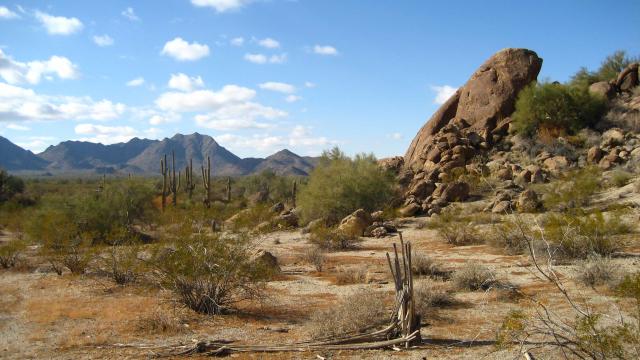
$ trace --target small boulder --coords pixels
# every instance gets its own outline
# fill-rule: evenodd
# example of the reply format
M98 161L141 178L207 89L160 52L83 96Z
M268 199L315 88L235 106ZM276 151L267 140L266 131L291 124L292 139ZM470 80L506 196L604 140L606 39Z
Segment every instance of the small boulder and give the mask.
M416 215L421 209L420 205L414 202L407 205L399 210L400 215L404 217L408 217Z
M413 195L418 198L423 199L432 194L436 187L434 183L430 181L419 181L411 187L407 195Z
M554 157L547 158L543 163L546 168L550 171L554 173L558 173L568 167L569 163L566 157L564 156L552 156Z
M384 215L383 211L379 210L372 213L371 214L372 221L376 222L377 221L383 221L383 215Z
M261 250L257 252L254 258L254 262L260 263L264 266L276 273L279 273L281 270L277 258L273 254L265 250Z
M373 223L370 215L362 209L359 209L354 212L343 219L339 225L338 230L344 234L350 236L362 236L366 228Z
M279 214L280 213L284 210L285 207L283 203L281 202L277 202L279 203L274 204L270 209L271 212Z
M278 216L275 219L278 224L284 227L297 227L299 219L297 215L294 211L289 210L283 212Z
M385 227L384 226L380 226L378 227L377 227L371 231L371 236L378 238L379 238L383 237L387 235L387 231Z
M512 202L504 200L506 201L500 201L494 205L490 212L494 213L501 214L511 210L511 203Z
M437 197L447 202L464 201L469 197L470 187L466 182L458 181L452 183L442 184L434 191L434 197Z
M591 164L597 164L601 159L603 155L603 151L597 146L592 146L587 152L587 162Z
M534 212L540 208L541 204L536 193L532 189L528 189L524 191L519 195L516 205L519 212Z
M624 133L621 129L613 128L606 131L602 134L602 143L601 141L602 146L614 146L623 144L625 138Z
M615 95L616 92L614 86L607 81L602 81L591 84L588 89L590 94L596 95L608 100L612 99Z
M511 168L502 168L498 170L496 174L496 177L501 180L512 180L513 176L513 174Z

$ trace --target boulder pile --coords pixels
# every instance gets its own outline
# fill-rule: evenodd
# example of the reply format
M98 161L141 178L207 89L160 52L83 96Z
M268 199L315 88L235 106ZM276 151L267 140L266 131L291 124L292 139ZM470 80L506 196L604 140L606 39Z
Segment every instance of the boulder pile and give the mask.
M474 171L483 171L471 164L474 157L485 152L506 135L511 121L509 116L513 113L518 93L531 82L536 80L543 61L532 50L511 48L499 51L486 61L452 97L442 105L426 124L421 128L404 156L404 166L399 175L400 182L407 187L401 214L405 216L411 216L420 213L430 214L437 213L450 202L466 200L469 195L469 185L463 182L449 181L448 175L457 168ZM394 169L400 161L396 159L390 159L383 165ZM505 173L504 177L513 176L512 174Z

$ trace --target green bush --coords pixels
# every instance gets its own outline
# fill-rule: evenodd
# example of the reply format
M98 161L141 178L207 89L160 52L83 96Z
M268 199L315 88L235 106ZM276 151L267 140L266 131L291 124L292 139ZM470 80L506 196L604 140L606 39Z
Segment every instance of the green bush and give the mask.
M571 78L570 84L579 87L586 88L591 84L601 81L608 81L616 79L619 73L630 64L636 62L640 61L640 58L636 57L629 57L624 50L618 50L606 58L601 64L598 70L594 71L590 71L583 67Z
M462 246L482 243L483 239L478 236L478 233L470 217L458 215L453 209L446 209L437 216L432 217L432 221L430 223L431 227L436 230L439 236L448 243L455 246Z
M201 233L192 234L189 226L185 226L171 237L175 239L170 247L158 248L153 257L152 262L157 271L158 279L162 286L175 292L183 304L196 312L214 315L225 313L240 301L264 297L263 289L265 281L274 273L264 262L253 259L254 252L248 237L242 234L227 239L217 235L211 236Z
M0 245L0 268L4 268L7 269L15 266L18 262L21 253L25 250L26 246L24 242L18 240L14 240Z
M351 236L334 228L328 227L320 223L320 225L313 227L310 232L309 241L316 246L324 250L343 250L355 248L361 240L358 236Z
M550 183L546 188L543 198L545 208L550 209L575 209L589 205L591 198L601 187L601 170L597 167L593 166L567 172L559 182Z
M516 110L513 115L513 123L515 131L520 134L530 137L542 130L546 130L556 133L568 132L572 134L583 128L594 125L602 116L606 109L606 104L604 99L589 94L588 89L554 83L533 83L521 91L516 102Z
M620 249L622 245L621 241L616 235L629 233L631 229L629 225L621 219L622 211L610 212L607 217L602 212L597 211L591 214L584 215L566 214L548 214L543 222L543 229L546 240L559 247L562 255L569 258L579 258L584 259L593 254L604 256L609 256Z
M323 154L317 166L311 173L307 185L302 187L298 199L302 220L306 222L323 217L330 224L336 224L343 218L357 209L362 208L368 212L378 210L385 207L394 194L394 180L392 175L379 167L373 155L357 155L353 160L348 157L337 148Z
M25 185L23 180L15 176L10 175L4 170L0 168L0 204L11 199L14 196L23 192L25 188Z

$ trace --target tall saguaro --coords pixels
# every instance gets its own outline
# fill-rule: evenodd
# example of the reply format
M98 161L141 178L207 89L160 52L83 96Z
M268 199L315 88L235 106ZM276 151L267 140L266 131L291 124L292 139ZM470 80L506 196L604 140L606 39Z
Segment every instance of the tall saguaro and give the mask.
M211 185L210 181L211 177L211 163L210 156L207 156L207 167L201 166L203 186L204 192L205 192L203 202L206 207L209 208L211 203Z
M176 205L177 207L177 195L181 185L180 182L180 172L178 172L178 176L176 180L176 172L175 153L176 152L172 151L172 166L171 170L170 183L169 187L172 194L172 202L175 208Z
M163 160L162 157L160 161L161 169L161 173L163 178L162 189L162 201L161 205L162 207L162 211L164 211L166 206L166 201L168 186L168 167L166 154L165 153Z
M193 163L192 159L190 159L189 164L186 166L185 171L185 190L188 194L188 196L190 200L192 199L193 191L195 188L195 182L193 176Z

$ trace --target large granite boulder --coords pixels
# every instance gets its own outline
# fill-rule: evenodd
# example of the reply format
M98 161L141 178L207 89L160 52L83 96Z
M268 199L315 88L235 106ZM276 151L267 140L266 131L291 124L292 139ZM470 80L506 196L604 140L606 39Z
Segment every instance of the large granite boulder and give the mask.
M363 236L365 230L373 221L369 213L362 209L359 209L354 212L343 219L339 225L338 228L339 231L348 236Z

